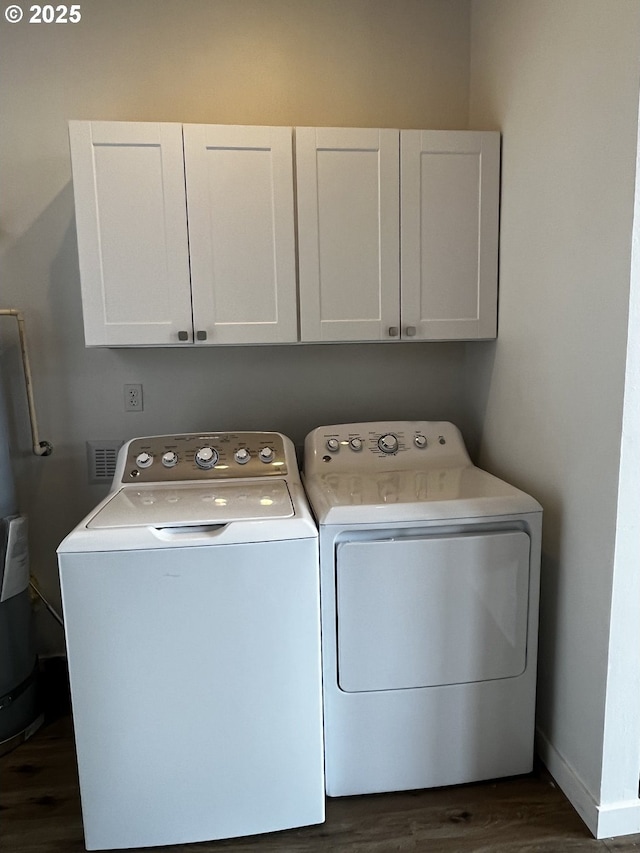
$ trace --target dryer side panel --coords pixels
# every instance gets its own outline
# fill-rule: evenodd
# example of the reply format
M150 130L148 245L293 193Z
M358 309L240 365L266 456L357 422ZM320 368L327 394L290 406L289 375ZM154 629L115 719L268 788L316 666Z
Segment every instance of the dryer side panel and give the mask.
M352 693L450 685L516 677L524 672L527 660L527 633L530 539L524 531L503 531L499 532L341 543L337 549L336 589L338 680L340 690Z

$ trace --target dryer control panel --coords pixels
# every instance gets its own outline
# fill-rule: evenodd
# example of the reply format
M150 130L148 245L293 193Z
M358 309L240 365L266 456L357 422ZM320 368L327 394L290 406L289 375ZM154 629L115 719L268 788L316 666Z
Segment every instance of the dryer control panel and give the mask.
M119 463L125 463L118 482L127 483L137 482L144 483L237 479L287 475L287 462L283 436L279 433L265 432L217 432L162 436L133 439L120 450Z
M435 421L386 421L382 422L356 423L319 427L308 435L305 442L305 474L325 473L329 470L336 471L364 471L419 469L438 465L464 466L471 463L460 432L456 426L449 422Z

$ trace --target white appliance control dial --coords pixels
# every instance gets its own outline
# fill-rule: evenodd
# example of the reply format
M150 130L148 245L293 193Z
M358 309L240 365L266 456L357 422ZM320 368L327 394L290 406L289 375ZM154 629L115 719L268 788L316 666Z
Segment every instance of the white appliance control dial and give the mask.
M216 464L219 457L218 452L213 448L209 446L204 446L197 450L194 457L197 466L202 469L212 469Z
M350 439L349 444L352 451L361 451L363 447L362 439L357 437Z
M261 449L258 454L261 461L266 464L271 462L274 458L274 450L268 446Z
M417 448L422 449L427 446L427 439L423 434L419 434L414 437L414 443Z
M334 438L329 438L326 442L326 448L331 452L336 452L339 450L340 446L338 439Z
M143 451L137 455L136 460L136 465L140 468L145 469L152 465L154 458L152 454Z
M241 465L248 463L250 459L250 455L249 451L245 448L240 448L234 452L234 458L237 463Z
M174 467L178 462L178 454L174 451L168 451L163 454L162 459L162 465L168 468Z
M397 452L398 448L398 440L396 436L390 433L381 436L378 440L378 447L383 453L390 454Z

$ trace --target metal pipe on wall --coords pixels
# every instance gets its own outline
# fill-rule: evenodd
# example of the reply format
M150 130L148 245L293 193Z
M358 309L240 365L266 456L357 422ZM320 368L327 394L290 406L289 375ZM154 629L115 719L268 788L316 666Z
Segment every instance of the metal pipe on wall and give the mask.
M11 467L10 454L9 435L6 408L1 386L0 389L0 519L8 517L17 513L17 500L13 475Z
M32 438L32 449L34 454L38 456L49 456L54 451L51 442L39 440L36 414L33 393L31 373L29 360L24 318L23 313L16 309L0 309L0 316L14 317L17 321L26 389L28 404Z

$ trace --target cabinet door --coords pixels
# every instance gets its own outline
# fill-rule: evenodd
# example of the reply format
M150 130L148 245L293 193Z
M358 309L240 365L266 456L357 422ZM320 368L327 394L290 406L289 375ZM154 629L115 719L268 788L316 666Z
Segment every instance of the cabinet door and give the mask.
M297 323L292 128L203 125L184 125L184 137L194 322L197 343L213 344L272 343L297 341Z
M387 339L398 335L399 313L399 130L327 128L296 128L296 143L301 339L305 341L346 341Z
M178 331L186 331L189 340L192 334L188 247L181 124L71 121L69 125L86 345L158 345L178 343Z
M402 219L401 248L402 336L433 340L494 338L497 332L497 283L499 172L499 132L401 131L401 215Z

